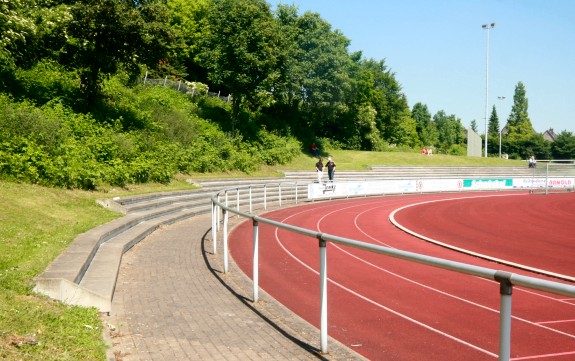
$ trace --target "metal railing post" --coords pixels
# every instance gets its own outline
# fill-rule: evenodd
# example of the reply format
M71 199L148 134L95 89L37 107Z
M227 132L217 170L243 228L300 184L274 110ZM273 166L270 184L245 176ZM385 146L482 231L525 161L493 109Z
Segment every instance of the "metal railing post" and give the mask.
M500 283L500 326L499 349L499 361L510 361L511 330L511 315L512 293L511 273L501 271L497 271L494 276L495 280Z
M283 206L282 205L282 201L281 188L281 184L282 183L278 184L278 197L279 207Z
M214 256L216 254L217 246L217 219L218 209L217 205L213 202L212 203L212 234L213 248L213 252Z
M220 211L219 210L221 209L218 204L216 207L216 222L218 232L220 229L220 222L221 220L220 215ZM217 199L219 205L220 202L220 197L219 193Z
M236 191L236 210L240 211L240 188L237 188ZM238 217L239 219L239 214Z
M253 279L253 302L257 302L259 298L258 289L259 291L259 222L253 219Z
M228 273L228 216L227 212L228 213L227 209L224 209L224 213L223 215L224 219L223 234L223 248L224 268L224 273Z
M321 353L327 353L328 349L327 341L328 337L327 300L327 242L321 238L321 235L318 236L319 241L320 253L320 335Z
M298 204L298 184L296 180L295 187L295 203Z

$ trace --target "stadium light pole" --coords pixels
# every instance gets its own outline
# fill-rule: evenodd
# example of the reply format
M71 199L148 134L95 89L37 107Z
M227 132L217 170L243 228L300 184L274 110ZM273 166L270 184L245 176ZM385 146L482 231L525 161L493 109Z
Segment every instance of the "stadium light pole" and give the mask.
M501 151L502 145L502 132L503 128L502 126L499 132L499 157L500 159L502 155ZM498 96L498 98L500 101L500 108L501 106L502 101L506 99L506 97L504 96Z
M496 24L494 22L490 24L482 24L482 28L487 30L486 53L486 82L485 117L485 131L484 152L486 158L488 155L487 147L488 145L488 101L489 79L489 36L490 30L494 28Z

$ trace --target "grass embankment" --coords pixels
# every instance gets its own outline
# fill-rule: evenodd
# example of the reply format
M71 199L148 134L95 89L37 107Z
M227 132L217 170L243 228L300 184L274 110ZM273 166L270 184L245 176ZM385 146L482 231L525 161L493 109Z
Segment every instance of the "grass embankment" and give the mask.
M175 182L169 186L157 185L136 186L131 189L118 190L108 189L105 193L56 189L24 184L9 183L0 181L0 305L0 360L105 360L106 346L102 337L102 326L96 309L67 306L32 292L33 278L44 270L69 244L79 234L120 216L97 205L95 199L100 198L148 192L179 189L191 186L182 182Z
M96 309L67 306L32 292L33 278L44 270L56 256L60 254L77 235L120 216L98 206L94 200L98 198L109 198L117 196L192 188L182 178L169 185L151 185L133 186L128 189L104 189L98 192L73 191L20 184L0 182L0 221L2 225L0 229L0 360L104 360L106 346L102 336L102 327ZM339 169L357 170L366 169L370 165L430 165L523 166L523 162L494 159L458 157L441 155L425 156L414 153L386 153L342 151L333 151L329 155L334 157ZM250 175L235 173L214 173L207 175L192 174L191 178L210 177L276 177L280 174L277 169L290 170L314 169L315 158L302 154L285 166L264 168Z

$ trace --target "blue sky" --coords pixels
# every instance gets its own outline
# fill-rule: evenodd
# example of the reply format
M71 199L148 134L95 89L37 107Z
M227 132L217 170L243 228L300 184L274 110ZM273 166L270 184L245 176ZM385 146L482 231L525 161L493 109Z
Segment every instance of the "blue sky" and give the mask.
M489 31L489 81L488 118L494 104L497 109L501 126L505 125L511 110L515 88L520 80L525 86L529 107L529 116L535 130L540 133L552 127L557 134L563 130L575 132L575 0L425 0L295 0L291 1L269 1L273 5L280 3L294 5L299 9L300 15L307 11L315 12L351 40L350 51L362 51L364 57L385 61L400 83L411 107L418 102L426 104L432 115L441 110L457 116L466 128L476 119L479 133L483 134L485 126L487 31L481 25L496 22L495 27Z

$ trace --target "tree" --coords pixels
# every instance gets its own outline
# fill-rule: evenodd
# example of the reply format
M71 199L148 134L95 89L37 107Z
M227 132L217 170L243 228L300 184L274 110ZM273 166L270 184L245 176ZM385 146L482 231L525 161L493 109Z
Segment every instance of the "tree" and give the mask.
M538 141L532 142L536 133L533 128L528 113L528 101L525 88L522 82L519 82L515 88L514 101L507 123L507 134L505 135L504 148L504 152L509 153L512 158L520 157L521 158L527 158L534 154L526 150L528 143L534 144L538 144Z
M277 24L272 15L269 4L262 0L221 0L215 2L208 16L209 30L202 48L201 61L208 70L208 77L213 83L223 85L232 92L232 131L235 131L235 125L241 106L244 102L253 102L258 91L264 90L270 82L270 76L274 73L277 62L277 56L279 49L279 38Z
M575 159L575 135L571 132L564 130L557 137L551 146L552 155L554 159Z
M436 124L438 135L438 145L441 150L446 153L452 153L452 146L462 145L464 142L464 129L459 118L454 115L447 115L442 109L434 115L434 123Z
M549 159L552 157L551 148L551 143L545 140L542 134L538 133L534 133L530 138L523 142L523 146L522 150L519 150L519 154L524 158L529 158L532 154L538 159Z
M511 140L524 140L530 138L535 132L533 129L528 113L528 101L525 88L522 82L519 82L515 88L514 101L507 123L508 137Z
M98 96L101 83L104 77L114 74L121 68L127 72L133 80L141 74L140 66L144 64L156 66L162 59L166 60L168 49L168 44L172 35L166 20L168 16L163 0L135 1L100 0L83 0L73 3L71 10L72 19L67 28L67 32L69 39L63 55L63 62L79 72L81 89L88 103L92 103Z
M470 128L476 133L478 132L478 128L476 120L475 119L471 121Z
M413 106L411 113L411 117L415 120L416 130L419 136L420 141L422 146L431 146L436 144L438 140L438 136L436 126L434 122L432 121L432 117L426 105L419 102Z
M491 140L488 144L489 149L488 150L488 154L499 154L499 121L495 105L493 106L491 115L489 119L488 128L488 136Z
M356 132L356 142L358 146L353 148L365 150L379 150L382 139L375 120L377 112L375 110L370 104L364 104L358 108L358 112L355 118L356 120L356 125L354 128Z
M363 76L360 81L365 85L359 89L363 89L364 96L372 105L376 109L377 113L376 121L384 140L391 144L414 146L418 143L417 128L415 120L411 117L411 113L405 96L401 91L401 87L394 74L387 66L384 60L377 61L373 59L362 59L359 63ZM354 89L353 93L356 97L361 93Z
M348 53L349 39L345 38L341 32L332 30L330 24L324 20L316 13L306 12L291 26L290 33L295 39L295 43L291 53L284 57L288 62L281 65L291 65L286 71L290 73L288 90L293 92L292 102L298 102L303 120L299 131L313 129L318 136L327 137L343 141L352 133L354 120L349 113L356 113L360 107L358 103L356 109L350 109L350 101L352 97L352 82L350 74L354 65Z
M17 58L19 58L26 45L26 38L33 34L35 30L34 24L30 19L23 15L26 2L23 0L11 0L9 1L0 1L0 86L6 76L2 74L12 72Z
M201 42L209 30L207 17L212 1L208 0L197 0L193 1L183 0L170 0L167 5L170 13L170 24L174 32L177 40L170 52L170 58L178 65L182 65L185 69L181 75L188 78L189 80L207 82L207 70L200 63L199 56L201 52ZM159 74L160 76L173 75L173 74ZM166 72L172 70L166 68Z
M31 26L31 30L27 32L21 47L17 50L18 56L15 58L17 66L24 68L31 68L43 59L49 59L52 61L58 61L61 53L67 41L67 33L66 28L71 18L70 7L69 2L62 0L21 0L25 5L19 15L29 20Z

